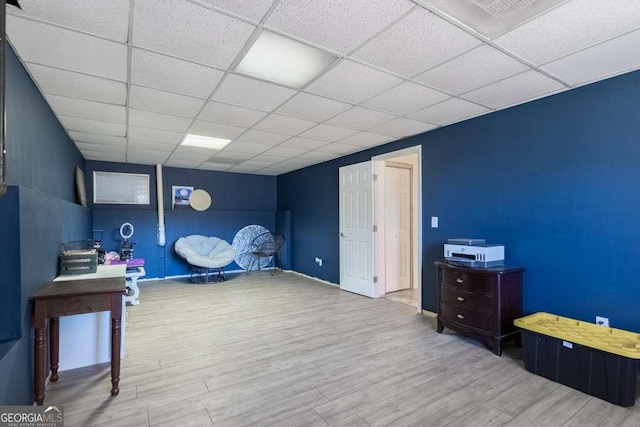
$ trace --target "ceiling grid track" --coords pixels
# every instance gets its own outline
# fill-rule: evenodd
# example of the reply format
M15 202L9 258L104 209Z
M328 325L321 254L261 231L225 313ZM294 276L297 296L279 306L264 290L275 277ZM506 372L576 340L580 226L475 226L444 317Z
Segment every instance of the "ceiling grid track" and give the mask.
M111 3L26 0L22 11L9 11L8 41L66 132L87 159L146 163L152 159L169 166L277 175L475 117L529 102L640 68L640 58L633 60L634 43L640 43L640 6L632 0L604 4L595 0L498 0L464 0L468 7L486 17L464 15L441 0L351 0L347 4L332 0L322 4L309 0L180 0L115 0ZM265 32L334 56L300 84L278 82L244 68ZM209 152L181 145L188 133L232 140L225 148ZM503 20L494 27L483 27L482 19Z

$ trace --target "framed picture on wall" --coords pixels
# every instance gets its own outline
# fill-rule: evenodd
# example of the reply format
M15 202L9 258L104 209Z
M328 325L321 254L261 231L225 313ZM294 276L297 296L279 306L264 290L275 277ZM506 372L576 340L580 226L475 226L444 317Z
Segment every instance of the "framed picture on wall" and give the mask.
M189 202L189 198L195 187L185 186L172 186L172 209L181 208L189 208L190 206Z

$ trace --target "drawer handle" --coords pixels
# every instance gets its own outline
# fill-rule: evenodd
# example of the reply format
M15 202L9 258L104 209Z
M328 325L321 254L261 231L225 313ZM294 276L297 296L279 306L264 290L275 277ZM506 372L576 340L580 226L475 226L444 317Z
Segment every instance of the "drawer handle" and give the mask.
M462 319L464 319L465 316L460 314L459 315L458 313L457 318Z
M459 301L463 301L466 299L463 297L457 297L456 299Z
M465 281L462 279L458 279L460 278L456 279L457 283L462 283Z

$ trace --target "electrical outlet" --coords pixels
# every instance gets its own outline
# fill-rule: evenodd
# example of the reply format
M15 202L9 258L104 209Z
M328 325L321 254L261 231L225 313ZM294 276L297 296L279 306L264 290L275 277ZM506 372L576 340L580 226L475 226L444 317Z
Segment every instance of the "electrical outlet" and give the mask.
M596 324L605 327L609 327L609 319L605 317L596 316Z
M315 261L321 268L323 261L321 258L317 257L316 256Z

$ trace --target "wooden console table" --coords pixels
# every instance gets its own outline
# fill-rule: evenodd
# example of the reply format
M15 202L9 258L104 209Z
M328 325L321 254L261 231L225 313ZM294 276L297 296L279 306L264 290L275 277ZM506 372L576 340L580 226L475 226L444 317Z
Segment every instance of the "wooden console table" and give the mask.
M55 383L58 379L59 355L59 317L69 315L107 311L111 311L111 380L112 384L111 395L116 396L119 392L119 387L121 344L121 325L123 298L126 288L124 276L120 277L72 280L61 282L48 282L39 288L30 298L33 302L34 352L34 392L37 405L43 405L45 389L46 368L45 364L46 328L49 322L51 381Z

